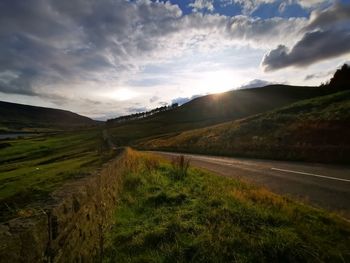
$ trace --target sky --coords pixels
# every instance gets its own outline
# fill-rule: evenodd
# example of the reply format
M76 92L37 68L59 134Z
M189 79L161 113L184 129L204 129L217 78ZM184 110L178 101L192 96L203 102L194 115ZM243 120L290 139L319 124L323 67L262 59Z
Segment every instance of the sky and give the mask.
M297 85L317 85L329 79L337 68L350 61L350 0L335 1L323 0L174 0L167 1L153 0L1 0L0 5L0 100L70 110L89 117L102 120L146 110L177 102L181 104L198 96L240 88L248 88L277 83Z

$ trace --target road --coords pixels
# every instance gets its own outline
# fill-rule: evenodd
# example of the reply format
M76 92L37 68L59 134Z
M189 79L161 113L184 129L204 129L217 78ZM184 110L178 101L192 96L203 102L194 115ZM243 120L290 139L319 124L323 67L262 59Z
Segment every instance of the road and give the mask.
M223 157L192 154L183 154L185 157L190 158L192 165L207 169L221 175L238 178L266 187L272 191L281 194L295 197L307 203L341 213L346 217L350 219L350 166L340 166L321 164L280 161ZM170 159L181 154L177 153L163 152L152 152L163 156Z

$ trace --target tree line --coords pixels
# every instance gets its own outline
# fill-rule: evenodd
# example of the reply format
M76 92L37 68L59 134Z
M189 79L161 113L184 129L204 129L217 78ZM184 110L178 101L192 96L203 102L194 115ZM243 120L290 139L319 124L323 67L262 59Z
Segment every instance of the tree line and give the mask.
M107 124L120 123L126 122L127 121L140 119L148 117L157 113L158 113L170 110L178 107L179 106L178 103L174 103L173 105L167 106L158 107L149 111L135 113L133 114L121 116L116 118L110 119L107 120Z

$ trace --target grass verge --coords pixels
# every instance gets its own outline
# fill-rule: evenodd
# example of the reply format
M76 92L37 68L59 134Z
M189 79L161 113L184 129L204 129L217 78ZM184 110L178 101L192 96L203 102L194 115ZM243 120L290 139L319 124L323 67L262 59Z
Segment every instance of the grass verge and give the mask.
M208 172L190 167L181 177L177 176L183 168L151 156L133 152L131 162L132 171L125 176L120 201L115 213L115 223L107 238L108 242L104 262L350 262L350 225L337 216L271 193L265 189L256 187L237 180L216 176Z

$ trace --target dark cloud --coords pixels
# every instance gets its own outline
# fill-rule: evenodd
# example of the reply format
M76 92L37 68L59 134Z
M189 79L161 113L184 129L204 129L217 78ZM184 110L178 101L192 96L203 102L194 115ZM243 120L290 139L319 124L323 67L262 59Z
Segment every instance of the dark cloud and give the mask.
M8 94L16 94L33 96L37 96L38 94L32 90L31 84L29 79L21 77L19 78L17 78L7 83L5 83L0 80L0 92Z
M328 9L321 11L314 11L311 16L311 20L309 24L305 27L304 31L308 31L319 28L324 29L329 29L337 24L338 24L339 27L345 26L341 23L349 23L350 17L350 4L346 5L338 3L337 3Z
M350 52L350 5L343 5L339 3L321 12L318 11L313 13L310 22L303 30L306 32L301 39L290 49L282 44L265 55L262 61L262 65L266 71L270 71L291 66L298 66L300 67L307 66L319 61L339 56L346 54Z
M307 66L316 62L326 59L339 56L350 52L350 30L334 31L328 30L330 31L315 31L306 33L302 39L296 43L296 44L290 51L285 45L280 45L275 49L269 52L263 59L262 64L266 71L271 71L290 66Z
M252 88L263 87L271 84L275 84L274 83L269 81L259 79L255 79L237 88L240 89L247 89Z
M312 74L307 75L304 80L306 81L309 80L315 79L319 79L327 77L329 77L334 74L334 71L333 70L331 71L324 72Z
M181 13L177 7L169 4L147 1L140 1L133 3L120 0L115 1L109 0L73 0L63 0L59 1L49 0L13 0L0 2L0 73L6 71L16 72L17 79L14 79L7 83L1 82L0 92L38 96L42 96L41 87L51 83L59 84L93 79L103 81L97 75L111 71L114 78L126 71L135 70L133 58L141 58L146 53L160 46L156 36L165 36L175 30L175 25L171 30L171 24ZM29 68L39 74L27 74Z

